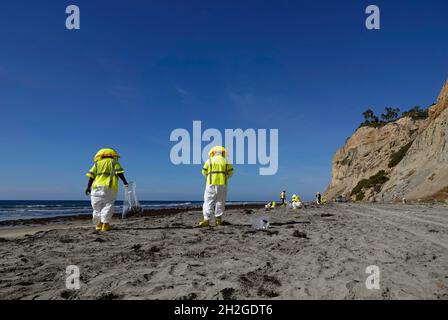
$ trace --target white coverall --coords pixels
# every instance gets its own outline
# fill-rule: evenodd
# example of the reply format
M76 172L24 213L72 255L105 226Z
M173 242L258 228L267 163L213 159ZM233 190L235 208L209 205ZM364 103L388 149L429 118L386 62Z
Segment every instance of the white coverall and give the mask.
M93 223L96 225L100 223L107 224L111 221L114 211L114 205L117 197L117 193L116 191L105 186L99 186L92 190L91 195L91 203L93 210Z
M302 203L299 201L293 201L292 204L291 203L293 209L297 209L302 208Z
M214 214L215 218L221 217L223 215L225 208L225 204L227 193L227 185L207 185L205 189L204 196L203 212L204 220L209 220L211 214L214 206L215 206L215 210Z

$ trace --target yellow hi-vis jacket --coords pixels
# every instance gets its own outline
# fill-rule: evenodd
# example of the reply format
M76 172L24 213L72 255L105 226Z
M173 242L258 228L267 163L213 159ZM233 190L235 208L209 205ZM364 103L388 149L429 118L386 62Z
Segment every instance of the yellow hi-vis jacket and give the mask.
M208 159L204 165L202 170L202 174L207 177L207 185L227 185L228 179L233 175L234 171L232 164L227 163L226 158L220 155L218 155Z
M281 199L285 199L286 197L286 196L285 192L281 192Z
M118 190L118 173L124 173L124 170L116 159L108 158L103 158L95 163L86 175L90 178L94 179L92 186L92 190L100 186L104 186L117 192Z

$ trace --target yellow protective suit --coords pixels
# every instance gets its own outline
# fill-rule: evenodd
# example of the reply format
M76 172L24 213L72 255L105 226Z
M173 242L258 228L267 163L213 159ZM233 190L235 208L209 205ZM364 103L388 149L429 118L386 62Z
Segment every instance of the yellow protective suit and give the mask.
M206 177L206 186L204 194L203 215L205 220L209 220L213 210L215 218L219 218L223 215L225 208L225 204L227 193L227 187L229 178L233 176L234 171L233 166L229 163L227 163L226 156L226 151L224 147L220 146L211 149L209 153L210 158L206 162L202 170L202 174Z
M118 174L125 172L118 161L119 155L115 150L108 148L104 148L97 152L94 158L95 163L94 164L86 175L93 180L91 195L91 203L93 210L93 223L97 225L100 223L109 224L114 212L114 205L117 197L118 187Z

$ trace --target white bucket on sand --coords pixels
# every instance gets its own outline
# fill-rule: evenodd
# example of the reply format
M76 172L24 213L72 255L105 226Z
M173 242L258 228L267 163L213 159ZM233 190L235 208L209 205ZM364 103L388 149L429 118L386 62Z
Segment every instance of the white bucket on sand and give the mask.
M265 230L269 228L270 222L270 217L264 216L260 216L258 217L254 217L252 220L252 227L256 229L257 230Z

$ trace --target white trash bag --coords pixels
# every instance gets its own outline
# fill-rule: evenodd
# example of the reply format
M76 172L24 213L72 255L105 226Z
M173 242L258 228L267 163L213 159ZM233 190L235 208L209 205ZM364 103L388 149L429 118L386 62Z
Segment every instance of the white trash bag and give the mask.
M270 222L270 217L262 216L258 217L254 217L252 220L252 227L257 230L266 230L269 228Z
M142 212L142 209L138 200L136 193L136 183L131 181L128 185L124 187L124 195L123 204L122 219L124 219L129 216L132 215L137 214Z

